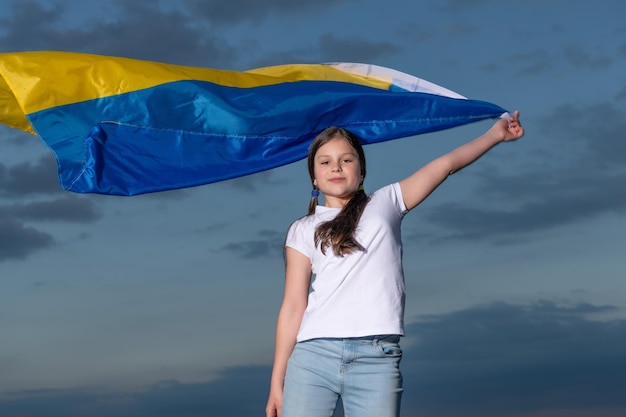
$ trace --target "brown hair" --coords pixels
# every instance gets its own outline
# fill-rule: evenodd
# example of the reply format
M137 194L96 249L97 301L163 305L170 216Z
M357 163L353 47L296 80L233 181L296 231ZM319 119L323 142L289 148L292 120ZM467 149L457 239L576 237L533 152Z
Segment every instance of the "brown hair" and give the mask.
M362 186L341 210L339 214L332 220L324 222L317 226L314 237L315 245L320 245L321 252L325 254L326 249L330 246L337 257L351 253L355 250L365 251L364 247L358 243L354 237L360 218L369 200ZM309 148L308 157L308 171L313 185L314 179L314 159L317 152L320 147L336 137L343 137L356 151L360 162L361 174L364 180L366 173L366 163L363 148L358 138L351 132L345 129L336 127L329 127L323 131L314 139ZM318 204L318 196L312 196L309 206L308 215L315 213L315 209ZM313 189L317 189L314 184Z

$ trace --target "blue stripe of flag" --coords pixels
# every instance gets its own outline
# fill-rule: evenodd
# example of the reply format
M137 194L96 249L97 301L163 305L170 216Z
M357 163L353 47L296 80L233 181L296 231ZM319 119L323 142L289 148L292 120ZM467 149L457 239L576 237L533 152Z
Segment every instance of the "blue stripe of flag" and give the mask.
M367 144L439 130L500 116L505 110L491 103L410 92L381 90L355 84L324 81L304 81L251 88L227 87L206 82L178 81L139 91L48 109L28 116L34 128L53 151L58 161L60 182L64 189L84 193L131 195L201 185L262 171L290 163L306 157L308 146L314 136L328 126L340 126L351 130Z

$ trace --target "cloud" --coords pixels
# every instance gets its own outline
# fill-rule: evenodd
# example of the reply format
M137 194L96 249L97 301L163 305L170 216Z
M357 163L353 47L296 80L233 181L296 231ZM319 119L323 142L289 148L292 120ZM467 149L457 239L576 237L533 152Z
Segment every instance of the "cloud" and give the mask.
M522 416L568 409L589 417L602 415L601 408L626 410L626 398L622 395L626 382L626 375L621 371L626 365L626 320L594 320L596 316L615 311L615 307L584 304L560 305L550 301L541 301L531 305L518 305L495 303L440 315L423 316L408 326L407 332L418 341L410 347L403 363L405 377L415 394L406 396L406 406L417 415L458 416L466 415L495 416Z
M3 30L0 39L0 49L5 51L28 50L47 49L46 45L54 45L58 35L59 30L55 28L55 23L61 19L63 10L59 5L49 5L45 7L34 1L14 1L4 12L10 12L6 18L0 18L0 25Z
M493 244L525 240L529 233L546 230L565 225L589 220L603 214L612 213L622 214L626 212L626 193L619 192L626 180L626 174L603 178L585 178L572 174L572 178L566 178L554 183L542 183L543 175L532 175L525 178L526 187L514 188L522 179L511 179L508 184L509 188L505 188L506 179L488 180L484 182L493 182L490 194L501 191L497 198L489 199L489 207L469 207L460 203L448 203L439 205L430 209L427 214L428 221L452 231L439 237L441 240L458 239L491 239ZM512 198L520 204L514 210L505 207L513 202L505 196L510 194L516 194ZM536 186L531 190L522 188L532 188L532 183Z
M162 381L151 386L142 392L121 393L117 392L99 392L86 388L77 388L61 390L50 390L46 389L5 393L5 399L0 401L0 415L7 416L34 417L83 417L88 415L92 417L193 417L207 415L214 417L244 417L262 414L265 406L268 384L271 370L269 366L243 366L223 370L216 381L196 383L181 383L175 380Z
M93 223L102 216L91 199L76 196L59 198L47 201L38 201L26 203L17 203L0 207L0 262L11 259L18 260L24 259L33 253L42 249L48 248L54 244L55 240L50 234L40 231L33 227L27 226L22 222L27 221L56 221L86 223Z
M63 197L48 201L39 201L22 204L15 204L3 207L0 207L0 214L4 216L10 216L24 220L47 221L60 221L84 223L88 223L93 222L99 219L101 215L93 201L88 198L70 196L72 197Z
M51 235L26 226L15 219L5 218L5 216L0 216L0 262L11 259L24 259L33 253L41 249L49 247L55 242Z
M536 49L532 51L516 54L510 57L511 63L521 66L521 68L518 72L519 75L530 76L534 77L548 72L554 68L553 60L545 49Z
M520 305L497 302L443 314L419 316L406 327L408 339L403 341L404 353L402 368L404 377L403 414L448 417L479 415L485 417L541 416L574 415L580 417L622 415L615 411L614 415L603 410L626 410L626 399L623 395L626 375L621 371L626 364L626 319L598 320L603 314L617 311L616 307L585 304L562 305L549 301L539 301L533 304ZM193 383L165 380L135 392L103 392L81 387L56 390L43 389L6 393L0 401L0 415L30 417L79 417L189 417L202 415L240 417L263 414L268 391L271 369L269 365L224 368L213 381Z
M27 162L8 167L0 162L0 196L7 197L21 197L30 194L51 194L58 193L62 191L57 179L57 170L55 161L52 156L46 156L33 163Z
M275 171L269 170L225 181L219 186L228 187L248 193L257 192L261 187L269 185L270 186L279 186L287 184L287 180L283 178L277 178Z
M242 241L233 242L223 246L219 251L230 252L244 259L256 259L278 254L282 254L282 249L284 245L284 233L268 230L263 230L258 233L261 239Z
M320 38L318 46L318 54L326 61L372 62L378 61L383 57L390 56L398 52L399 48L394 43L382 41L370 41L354 38L340 38L332 34L326 34Z
M225 39L218 39L212 29L200 24L192 25L186 11L173 9L163 10L152 3L138 2L110 1L107 16L99 15L85 18L82 26L70 27L64 24L64 19L71 5L67 2L44 6L36 2L12 2L11 15L0 20L4 32L0 39L0 49L8 51L23 50L59 50L94 53L107 55L126 56L139 59L165 61L187 65L199 65L216 66L220 63L231 62L236 58L234 50L229 47Z
M334 34L326 34L321 36L310 44L297 48L290 48L288 52L277 52L264 54L262 58L256 60L252 66L257 67L261 67L271 65L278 63L309 62L313 63L324 62L360 62L373 63L381 61L385 58L398 53L400 49L396 43L381 41L370 41L359 38L349 37L341 37Z
M187 3L189 8L195 16L203 17L215 24L221 25L228 24L237 23L248 20L252 20L257 21L270 15L296 15L304 13L321 13L332 7L336 7L344 3L354 2L354 0L302 0L298 1L288 0L271 0L260 2L256 0L233 0L225 2L215 1L192 0Z
M610 56L598 54L593 55L588 51L587 51L583 45L572 45L565 48L564 53L565 58L574 68L584 68L592 70L597 70L604 69L612 65L614 61Z
M617 104L603 103L583 106L561 106L538 122L536 131L526 133L543 139L543 147L528 160L534 161L522 174L506 175L498 173L492 168L480 168L476 171L480 184L476 190L482 201L458 203L450 202L429 207L424 213L428 221L443 228L432 241L446 241L452 239L488 239L493 243L517 242L526 239L529 233L586 221L608 214L623 215L626 211L626 196L623 185L626 181L626 142L622 140L622 132L626 131L626 120L620 116L624 113ZM568 119L566 129L559 120Z

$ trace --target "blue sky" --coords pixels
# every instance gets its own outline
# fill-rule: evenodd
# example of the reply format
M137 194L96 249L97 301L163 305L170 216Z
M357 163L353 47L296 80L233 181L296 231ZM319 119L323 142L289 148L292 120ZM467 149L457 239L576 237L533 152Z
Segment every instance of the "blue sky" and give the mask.
M0 13L0 51L61 50L122 56L186 65L239 70L282 63L343 61L373 63L407 72L474 98L520 110L527 135L517 143L500 145L477 163L455 175L406 218L403 227L407 297L403 412L404 416L609 417L626 415L626 262L623 255L626 244L626 4L620 0L507 2L486 0L408 1L339 0L121 1L110 0L4 1ZM244 416L263 415L271 367L275 319L282 294L283 275L282 242L289 223L306 212L310 187L304 162L235 180L195 188L128 198L74 194L59 190L53 157L38 138L1 126L0 131L0 415L10 417L143 417ZM425 163L488 129L490 121L443 132L367 146L369 191L405 177Z

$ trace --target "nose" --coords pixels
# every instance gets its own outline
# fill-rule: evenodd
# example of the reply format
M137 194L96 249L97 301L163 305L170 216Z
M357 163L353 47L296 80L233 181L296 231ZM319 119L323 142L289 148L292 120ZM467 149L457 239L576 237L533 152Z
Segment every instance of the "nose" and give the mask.
M331 170L334 172L340 172L341 170L341 164L338 162L333 162L332 167L331 165Z

